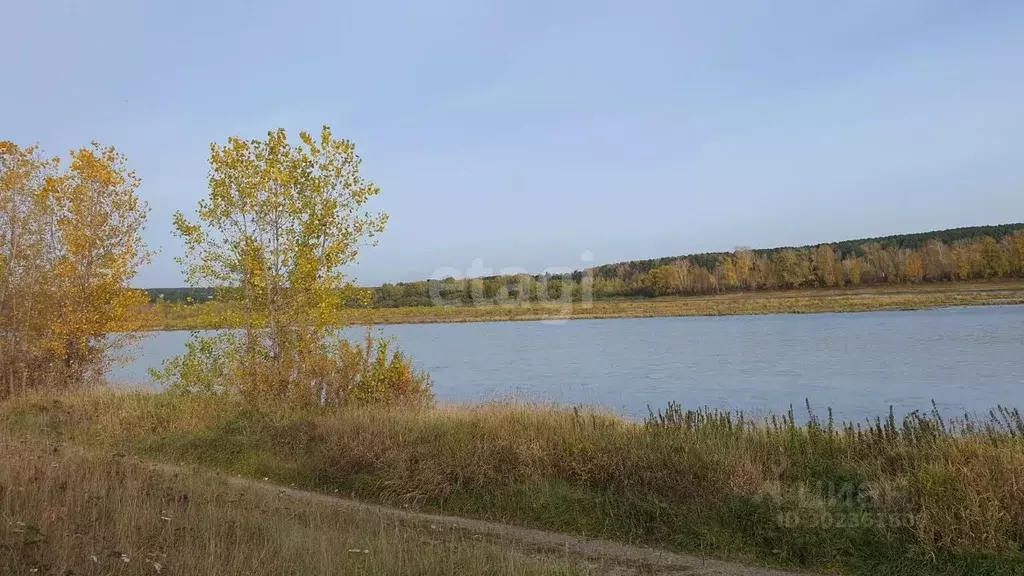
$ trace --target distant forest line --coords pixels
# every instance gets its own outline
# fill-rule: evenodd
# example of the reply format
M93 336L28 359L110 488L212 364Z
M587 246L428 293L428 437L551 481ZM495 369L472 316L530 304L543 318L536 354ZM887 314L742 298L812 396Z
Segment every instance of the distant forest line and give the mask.
M404 282L367 288L369 298L351 300L352 306L394 307L498 302L516 299L523 301L581 299L588 294L597 299L716 294L726 292L912 283L1024 277L1024 223L969 227L862 239L796 247L740 248L734 251L695 254L607 264L562 275L524 275ZM198 303L217 299L214 288L147 288L152 303Z

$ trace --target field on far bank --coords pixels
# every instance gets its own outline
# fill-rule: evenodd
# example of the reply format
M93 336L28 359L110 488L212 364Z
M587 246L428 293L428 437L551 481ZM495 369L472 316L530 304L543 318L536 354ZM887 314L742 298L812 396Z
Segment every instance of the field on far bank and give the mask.
M657 317L823 313L914 310L961 306L1024 304L1024 280L996 280L987 282L957 282L845 288L733 293L711 296L671 297L640 299L598 300L588 303L531 303L527 305L498 305L378 308L347 308L340 313L339 323L349 325L435 323L503 321L528 321L562 319L636 318ZM151 309L149 325L150 330L215 329L231 327L218 319L216 302L163 310Z

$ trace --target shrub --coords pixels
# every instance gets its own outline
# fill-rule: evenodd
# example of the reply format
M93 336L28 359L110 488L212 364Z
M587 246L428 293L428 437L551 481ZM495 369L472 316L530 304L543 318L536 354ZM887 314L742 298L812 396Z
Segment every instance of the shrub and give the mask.
M138 268L150 258L141 234L149 209L135 194L140 181L126 166L126 159L112 148L95 144L71 152L67 168L61 170L59 158L48 158L36 147L21 148L13 143L0 141L0 362L0 398L35 390L62 390L78 388L99 380L113 357L140 324L139 310L147 299L144 293L129 288Z
M274 353L265 341L252 337L253 333L226 332L210 337L195 336L187 345L186 354L164 362L163 369L150 372L157 381L167 384L173 392L195 394L237 393L255 404L277 404L282 402L298 407L380 404L427 405L433 402L432 383L428 375L414 367L411 360L400 351L393 349L392 342L367 330L363 343L353 343L339 337L329 338L316 348L305 347Z

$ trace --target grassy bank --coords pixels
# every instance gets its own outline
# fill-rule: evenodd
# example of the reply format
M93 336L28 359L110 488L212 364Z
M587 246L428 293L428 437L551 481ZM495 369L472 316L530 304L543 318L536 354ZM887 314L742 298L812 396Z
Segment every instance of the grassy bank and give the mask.
M904 422L882 421L860 430L815 420L801 427L788 419L754 425L737 415L672 412L639 425L612 416L525 406L468 406L418 410L346 408L314 413L254 409L229 398L100 393L57 398L38 397L10 402L0 410L0 422L9 433L27 434L168 461L194 463L229 472L401 506L497 520L772 565L861 574L1024 574L1024 423L1016 413L1002 412L999 422L955 427L932 416Z
M346 324L379 324L541 320L567 318L581 319L770 314L793 313L858 312L892 310L917 310L947 307L1001 304L1024 304L1024 280L1002 280L989 282L937 283L894 286L737 293L706 296L611 300L597 300L589 303L557 304L532 303L527 305L507 306L492 305L382 308L350 308L342 311L338 322ZM216 303L150 309L148 325L153 330L210 329L229 327L221 318Z
M80 575L138 574L142 575L257 574L342 574L419 575L485 574L509 576L586 574L587 568L556 557L542 558L496 547L462 534L399 521L368 511L337 510L234 485L205 474L170 475L124 457L90 454L37 443L2 439L0 447L0 574Z

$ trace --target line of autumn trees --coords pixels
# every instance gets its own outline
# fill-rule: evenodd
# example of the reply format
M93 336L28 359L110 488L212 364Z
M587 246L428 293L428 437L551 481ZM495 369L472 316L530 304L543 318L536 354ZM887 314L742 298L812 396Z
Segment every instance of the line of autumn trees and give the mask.
M447 303L468 304L481 301L492 302L507 298L532 301L568 298L579 299L587 290L595 298L650 297L672 295L704 295L735 291L780 290L799 288L852 286L1024 277L1024 223L971 227L792 248L754 249L742 248L732 252L703 254L616 263L556 276L494 276L469 280L453 278L383 285L372 289L374 307L429 306L440 300Z
M733 252L699 254L615 263L561 275L490 276L468 280L453 278L390 284L369 288L373 307L430 306L440 302L465 305L515 299L522 301L580 299L586 290L596 299L650 297L670 295L704 295L735 291L778 290L798 288L854 286L1024 277L1024 223L972 227L845 241L814 246L756 249L741 248ZM183 303L202 303L217 297L211 288L149 288L150 302ZM352 299L347 306L364 306L366 302Z

